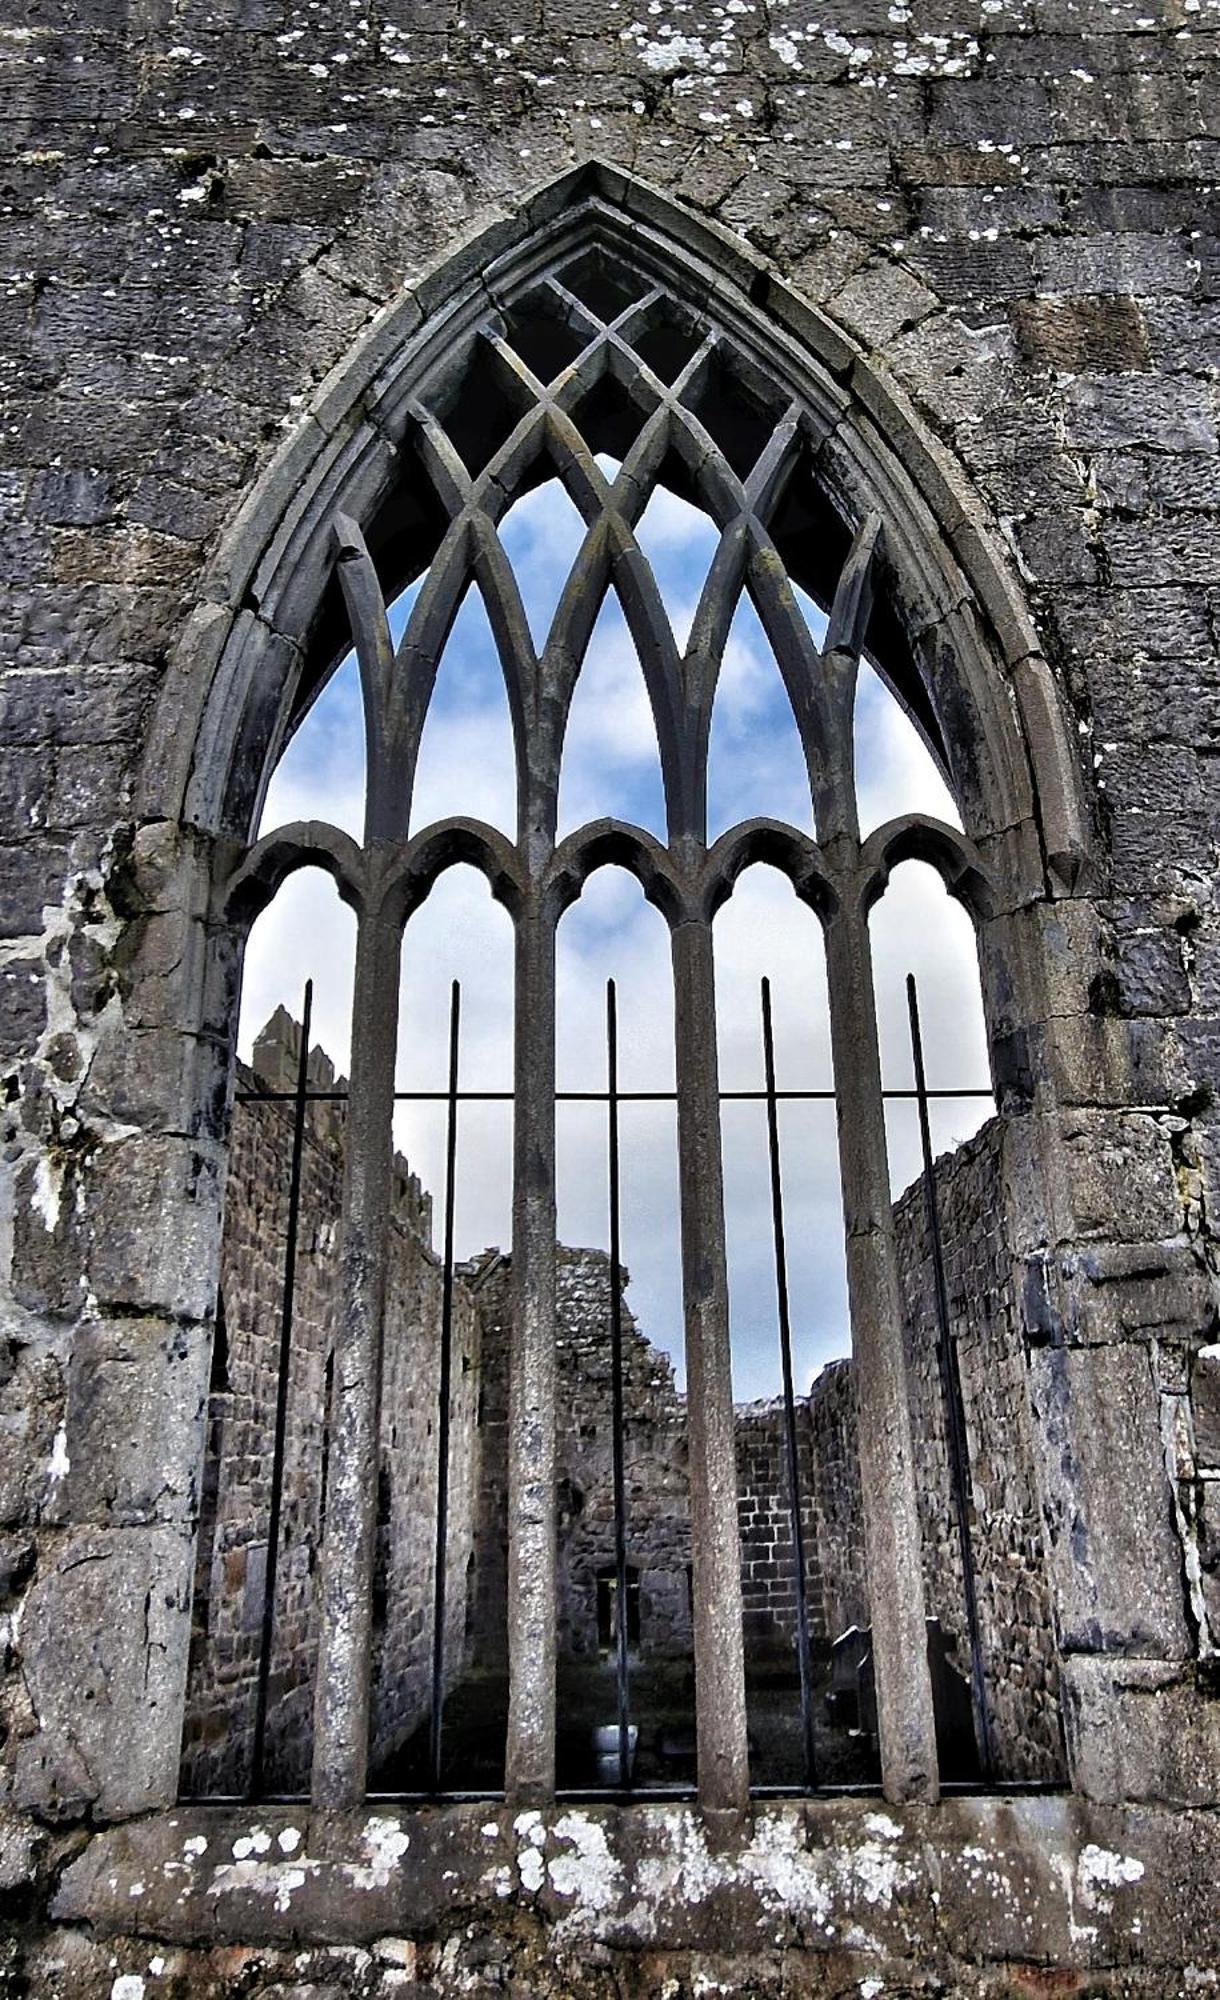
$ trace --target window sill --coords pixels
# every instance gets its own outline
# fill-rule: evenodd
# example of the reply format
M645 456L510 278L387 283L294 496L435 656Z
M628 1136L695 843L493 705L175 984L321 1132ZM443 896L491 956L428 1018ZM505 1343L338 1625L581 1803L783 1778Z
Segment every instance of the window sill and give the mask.
M965 1956L1115 1963L1148 1945L1149 1912L1197 1905L1196 1893L1170 1875L1220 1870L1220 1828L1212 1815L1093 1805L1075 1796L971 1796L901 1810L861 1797L757 1803L741 1820L718 1825L687 1804L587 1805L518 1812L484 1803L414 1807L375 1804L322 1825L295 1806L182 1806L100 1832L62 1878L52 1915L108 1935L139 1935L186 1945L228 1939L269 1946L298 1940L354 1945L425 1932L432 1936L475 1917L494 1928L525 1910L565 1949L602 1945L668 1950L712 1950L731 1933L733 1953L798 1947L867 1949L910 1955L950 1947Z

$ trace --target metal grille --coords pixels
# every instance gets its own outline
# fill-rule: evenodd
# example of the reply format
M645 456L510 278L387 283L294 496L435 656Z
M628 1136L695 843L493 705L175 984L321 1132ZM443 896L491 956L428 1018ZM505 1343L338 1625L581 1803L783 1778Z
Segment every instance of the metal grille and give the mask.
M480 868L512 915L516 938L507 1793L518 1802L554 1795L555 932L559 918L594 868L612 861L632 872L669 924L674 972L678 1153L689 1424L699 1796L708 1807L740 1805L748 1782L711 922L743 867L760 860L779 866L825 926L853 1343L860 1384L860 1441L882 1773L892 1797L934 1793L936 1759L867 917L893 865L912 856L931 861L964 900L985 904L987 877L972 843L943 823L907 815L860 841L853 772L853 716L858 668L871 632L885 642L876 657L929 735L931 711L901 648L901 620L886 591L882 518L846 519L819 479L819 427L719 322L595 247L544 276L425 377L400 440L403 520L415 523L415 556L385 507L370 538L348 514L334 519L337 579L359 665L368 740L364 841L312 821L268 834L245 856L231 883L231 904L254 908L297 865L322 863L358 914L342 1251L342 1315L336 1339L312 1785L319 1806L349 1806L365 1792L380 1365L400 957L404 923L446 868L461 860ZM408 834L415 768L438 665L463 596L480 590L501 658L514 734L518 792L516 841L462 817ZM664 841L610 818L555 839L565 723L592 628L608 591L617 593L642 666L659 745L668 830ZM712 712L730 624L748 592L779 666L805 754L816 834L756 818L707 843L707 764ZM498 528L514 499L551 475L560 479L585 521L585 536L539 651ZM720 538L682 649L634 530L658 482L691 499L714 519ZM392 641L385 593L418 565L418 522L432 522L428 568L399 643ZM778 1281L785 1276L774 1067L764 994ZM798 571L828 619L820 648L792 588ZM611 1150L616 1102L613 995L609 1015ZM619 1604L627 1601L621 1534L617 1554Z

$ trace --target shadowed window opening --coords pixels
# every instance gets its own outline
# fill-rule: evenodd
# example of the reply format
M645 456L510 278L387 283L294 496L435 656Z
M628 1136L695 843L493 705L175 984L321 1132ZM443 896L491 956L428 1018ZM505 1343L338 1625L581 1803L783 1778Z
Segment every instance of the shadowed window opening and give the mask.
M547 293L533 295L505 315L505 335L513 349L543 383L548 384L573 362L588 343L590 329L577 327L572 323L562 302Z
M640 275L600 249L594 249L559 271L557 281L573 293L603 321L609 324L645 295L648 285Z
M636 351L647 366L667 385L672 384L702 345L703 331L694 319L673 311L662 310L646 325L633 342Z

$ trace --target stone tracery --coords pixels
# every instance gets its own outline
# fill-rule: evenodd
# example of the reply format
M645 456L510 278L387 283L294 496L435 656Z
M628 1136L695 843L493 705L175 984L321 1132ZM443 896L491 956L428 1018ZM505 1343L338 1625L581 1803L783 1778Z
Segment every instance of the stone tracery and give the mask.
M343 1336L333 1441L336 1523L324 1569L313 1788L319 1803L351 1802L364 1787L374 1497L367 1474L377 1426L392 1071L401 924L447 866L461 859L481 867L515 919L517 946L510 1591L509 1795L547 1798L554 1788L554 1529L542 1496L553 1487L554 1089L554 935L559 914L594 868L613 861L634 872L670 924L677 1009L677 1079L687 1355L691 1386L692 1503L701 1796L708 1805L741 1802L747 1781L710 920L742 868L762 859L781 867L826 925L854 1342L860 1371L866 1533L880 1616L875 1641L883 1772L892 1796L934 1794L936 1778L915 1501L866 916L891 867L913 854L932 862L980 918L992 908L991 868L972 841L941 823L910 814L859 840L852 767L855 683L866 638L942 760L950 751L910 643L878 512L857 517L821 464L826 416L752 355L740 318L688 303L622 241L607 246L596 227L505 296L403 397L398 471L365 529L343 510L332 516L335 567L360 667L368 748L364 842L317 824L274 830L238 862L228 907L253 907L302 860L329 866L359 919L344 1248ZM437 666L467 589L482 592L505 676L519 773L517 841L460 818L409 835L412 781ZM608 590L618 594L643 667L661 755L668 823L664 843L621 821L595 822L555 843L565 718L596 614ZM747 821L706 847L707 748L718 675L734 607L748 590L778 661L806 759L817 837L769 820ZM587 525L541 653L496 527L513 498L550 470L559 475ZM721 536L682 651L632 528L662 475L708 509ZM425 550L431 557L398 645L391 639L383 580L408 574ZM793 593L790 571L823 600L827 627L820 647ZM413 519L432 524L413 552L395 503L409 492ZM299 715L320 683L310 668L295 699Z

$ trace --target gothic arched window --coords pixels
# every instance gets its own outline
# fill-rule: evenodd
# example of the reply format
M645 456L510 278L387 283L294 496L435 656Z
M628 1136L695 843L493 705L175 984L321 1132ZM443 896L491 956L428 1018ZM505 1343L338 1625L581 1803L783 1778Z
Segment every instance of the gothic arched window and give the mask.
M650 234L615 226L541 240L509 282L428 328L369 474L369 505L349 496L329 511L330 578L284 682L281 745L319 697L336 663L354 647L363 706L368 782L359 832L307 821L272 830L241 858L226 907L249 916L295 868L321 864L356 911L350 1081L346 1091L340 1287L330 1377L311 1786L320 1806L350 1804L365 1791L372 1653L389 1614L377 1554L400 1500L377 1470L383 1326L395 1168L392 1135L403 929L448 869L473 866L512 919L514 1045L509 1370L494 1416L507 1438L508 1793L517 1802L554 1795L556 1611L556 937L562 915L598 868L626 869L668 926L672 979L699 1797L708 1807L739 1805L748 1788L735 1428L729 1333L713 921L747 868L777 869L822 923L857 1402L862 1529L873 1612L871 1672L883 1782L892 1798L935 1795L937 1761L920 1528L869 929L870 913L900 862L928 863L977 917L989 910L994 857L1012 837L1002 801L966 833L919 811L862 830L855 747L861 677L893 694L957 796L982 792L975 736L946 737L951 685L938 686L939 622L955 610L933 572L891 549L886 490L872 490L840 420L847 392L813 398L797 342L762 325L732 284L679 282ZM473 814L422 824L417 799L426 729L457 620L487 621L511 721L516 812L510 826ZM650 832L625 812L564 824L565 747L595 626L612 612L639 661L660 757L659 824ZM743 616L754 620L777 667L798 748L766 814L709 829L709 777L729 635ZM501 531L510 508L551 480L571 502L571 549L558 552L549 619L526 604ZM642 544L648 506L660 490L701 512L707 541L679 632ZM610 1572L596 1575L596 1627L628 1631L604 1614ZM649 1579L629 1576L637 1624Z

